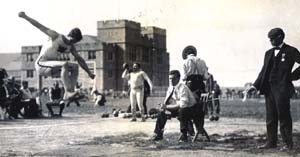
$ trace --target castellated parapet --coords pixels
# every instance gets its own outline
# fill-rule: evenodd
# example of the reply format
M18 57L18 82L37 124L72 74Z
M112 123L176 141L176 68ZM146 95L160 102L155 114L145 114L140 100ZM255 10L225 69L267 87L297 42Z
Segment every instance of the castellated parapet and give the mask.
M166 36L166 31L167 30L163 29L157 27L149 26L147 27L142 27L141 33L144 34L155 34L159 35Z
M105 21L98 21L97 24L97 28L99 29L104 28L102 29L113 28L125 28L123 27L139 30L141 30L141 26L140 23L134 22L135 21L123 20L107 20Z
M85 43L75 44L75 47L77 51L95 51L102 50L103 48L102 44L104 43L91 42L93 43Z

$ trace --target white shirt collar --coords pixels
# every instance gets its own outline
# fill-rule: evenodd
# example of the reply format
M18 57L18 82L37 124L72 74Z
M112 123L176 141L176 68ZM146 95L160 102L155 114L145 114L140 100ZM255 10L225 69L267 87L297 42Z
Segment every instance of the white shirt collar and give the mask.
M180 85L180 82L178 82L178 84L174 86L172 86L176 91L177 87L178 89Z
M275 56L277 56L277 54L278 54L280 50L276 49L274 51ZM283 41L279 46L276 47L279 47L281 49L283 47L284 43Z

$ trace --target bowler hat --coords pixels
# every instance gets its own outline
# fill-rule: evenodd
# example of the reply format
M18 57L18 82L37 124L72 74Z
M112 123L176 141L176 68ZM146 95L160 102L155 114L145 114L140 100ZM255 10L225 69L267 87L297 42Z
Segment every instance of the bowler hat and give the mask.
M187 46L183 49L182 56L183 59L186 59L188 54L193 54L197 55L197 51L195 47L191 45Z

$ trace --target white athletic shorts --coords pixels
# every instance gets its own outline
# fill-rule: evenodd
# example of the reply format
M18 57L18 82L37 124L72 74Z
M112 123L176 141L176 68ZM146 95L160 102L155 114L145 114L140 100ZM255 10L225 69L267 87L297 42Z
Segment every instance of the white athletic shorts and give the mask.
M40 61L36 63L35 67L36 71L40 74L38 75L45 76L53 76L51 75L56 74L61 71L61 67L67 62L65 61Z

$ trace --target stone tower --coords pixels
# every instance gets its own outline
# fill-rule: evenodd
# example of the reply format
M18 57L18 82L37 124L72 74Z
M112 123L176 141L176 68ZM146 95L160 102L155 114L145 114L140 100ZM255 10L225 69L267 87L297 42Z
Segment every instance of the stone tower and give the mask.
M122 64L125 62L131 65L135 62L140 63L144 71L148 74L150 78L153 82L154 86L168 86L169 57L169 55L166 51L166 30L156 27L141 27L140 23L135 22L126 20L111 20L107 21L98 21L97 26L97 35L98 39L104 42L116 44L118 48L117 53L115 64L115 70L117 75L120 79L122 72ZM119 84L123 84L122 80L120 80Z

